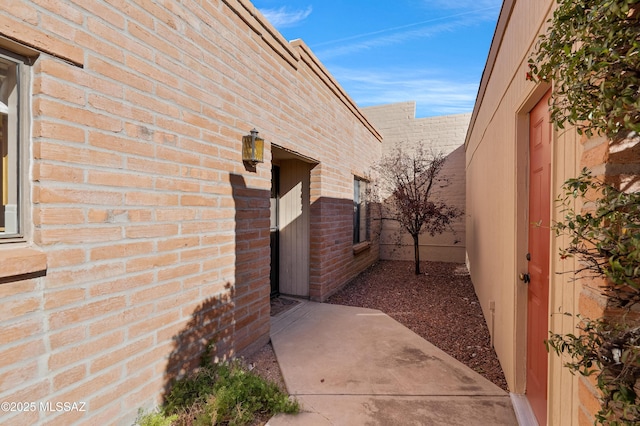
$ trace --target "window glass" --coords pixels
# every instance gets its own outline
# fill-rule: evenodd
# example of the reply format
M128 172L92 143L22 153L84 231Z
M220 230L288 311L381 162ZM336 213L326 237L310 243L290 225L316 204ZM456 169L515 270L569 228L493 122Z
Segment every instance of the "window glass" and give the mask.
M369 222L367 198L367 182L356 177L354 180L354 209L353 228L354 232L353 237L353 243L355 244L369 240Z
M0 177L2 181L0 187L0 238L15 237L20 233L19 212L20 193L19 188L19 151L18 141L19 137L18 120L19 103L18 82L18 64L12 61L0 56L0 154L1 158L0 167Z

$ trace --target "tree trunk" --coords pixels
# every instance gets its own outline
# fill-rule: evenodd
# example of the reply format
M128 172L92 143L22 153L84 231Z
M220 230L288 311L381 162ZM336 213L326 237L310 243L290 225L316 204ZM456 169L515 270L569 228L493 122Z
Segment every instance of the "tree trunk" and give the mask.
M418 275L421 273L420 269L420 265L419 244L419 235L412 235L414 243L414 247L415 267L415 274Z

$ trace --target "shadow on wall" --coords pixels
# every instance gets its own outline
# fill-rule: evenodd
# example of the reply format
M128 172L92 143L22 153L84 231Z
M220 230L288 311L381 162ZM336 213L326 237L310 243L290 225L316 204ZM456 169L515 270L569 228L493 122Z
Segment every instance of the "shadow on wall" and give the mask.
M235 258L233 266L225 263L224 243L218 243L220 261L204 262L211 265L209 281L203 273L200 297L203 301L195 307L189 321L180 332L173 337L173 348L169 356L164 379L164 398L169 393L174 381L187 375L200 365L202 356L210 343L214 345L211 353L215 362L231 359L253 342L257 345L267 344L269 337L269 258L269 191L247 188L243 176L231 174L230 179L235 210L235 223L234 236ZM234 272L234 282L220 283L224 278L225 270ZM215 289L215 294L204 294L205 289ZM201 235L201 239L210 238L217 242L214 236ZM232 246L230 240L226 247Z
M608 160L606 164L606 174L612 183L623 191L633 192L640 191L640 135L634 134L627 137L616 137L610 143Z
M232 354L233 340L233 290L231 284L226 283L224 293L207 299L201 304L196 307L191 319L180 333L173 337L174 348L169 356L165 377L164 396L168 395L174 381L183 377L200 365L201 357L210 342L215 343L215 347L212 353L216 355L220 360L228 359Z
M279 180L276 205L277 217L273 224L278 230L278 251L274 264L277 264L277 290L280 294L285 295L309 298L314 301L322 301L364 269L378 259L378 241L373 242L364 250L354 254L353 234L354 216L354 206L352 197L339 198L320 196L322 184L321 167L316 163L300 159L281 150L276 150L274 156L277 161Z

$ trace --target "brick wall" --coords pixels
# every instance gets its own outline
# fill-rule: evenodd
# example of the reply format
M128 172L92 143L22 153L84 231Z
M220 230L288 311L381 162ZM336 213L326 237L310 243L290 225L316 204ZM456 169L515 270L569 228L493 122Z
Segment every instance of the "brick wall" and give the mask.
M378 128L383 135L383 155L389 155L398 145L405 149L421 142L427 152L432 149L448 156L441 174L451 181L446 188L437 188L434 192L434 197L464 210L465 206L465 157L463 145L471 114L462 114L423 118L415 118L415 102L404 102L393 104L363 108L364 112ZM463 263L465 259L465 224L463 218L453 224L453 232L449 231L433 237L427 234L420 235L420 252L421 260L456 262ZM384 221L381 238L381 258L386 259L395 259L414 260L413 241L409 235L400 229L396 222Z
M361 251L354 251L353 238L353 204L352 200L329 198L321 198L312 204L312 217L317 218L312 224L311 257L311 271L310 298L316 301L324 301L379 258L379 246L376 236L380 233L376 229L379 225L379 221L372 221L372 237L369 242L369 246Z
M358 258L351 250L351 212L337 206L351 204L354 174L362 175L380 154L380 135L303 43L288 44L247 0L210 1L202 4L146 1L76 3L71 1L3 3L0 7L0 47L38 56L33 65L31 141L27 146L31 197L30 231L26 243L0 245L0 401L44 402L83 402L85 411L61 412L39 410L26 413L0 413L0 424L131 424L139 407L151 408L159 403L170 380L194 366L208 339L216 341L216 355L222 359L257 348L269 339L269 191L271 183L270 146L271 142L319 162L312 172L311 202L318 213L312 226L312 287L318 299L343 284L377 257L377 246ZM255 126L267 143L266 162L252 170L241 163L241 137Z
M582 138L583 152L581 159L581 166L589 168L594 176L611 184L624 191L633 192L640 191L640 139L637 135L631 138L620 140L609 140L604 137ZM579 297L579 311L583 317L593 319L603 317L620 315L618 311L609 307L607 300L598 289L607 285L605 280L600 278L586 278L581 278L582 290ZM580 377L578 392L580 402L579 425L590 425L594 424L596 412L600 410L600 394L593 377Z

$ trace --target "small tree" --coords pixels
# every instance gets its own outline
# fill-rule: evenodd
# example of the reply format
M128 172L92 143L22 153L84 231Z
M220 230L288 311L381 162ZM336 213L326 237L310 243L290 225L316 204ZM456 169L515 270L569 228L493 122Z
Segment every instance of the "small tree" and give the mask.
M462 216L463 212L457 207L448 205L444 201L435 199L433 190L437 187L441 188L448 185L448 179L440 175L446 159L442 153L426 152L420 143L410 155L399 147L390 154L383 157L375 168L379 177L379 185L384 193L390 195L383 205L384 211L381 218L398 222L412 237L414 246L415 268L415 273L420 275L419 236L427 231L431 236L442 233L456 219Z

